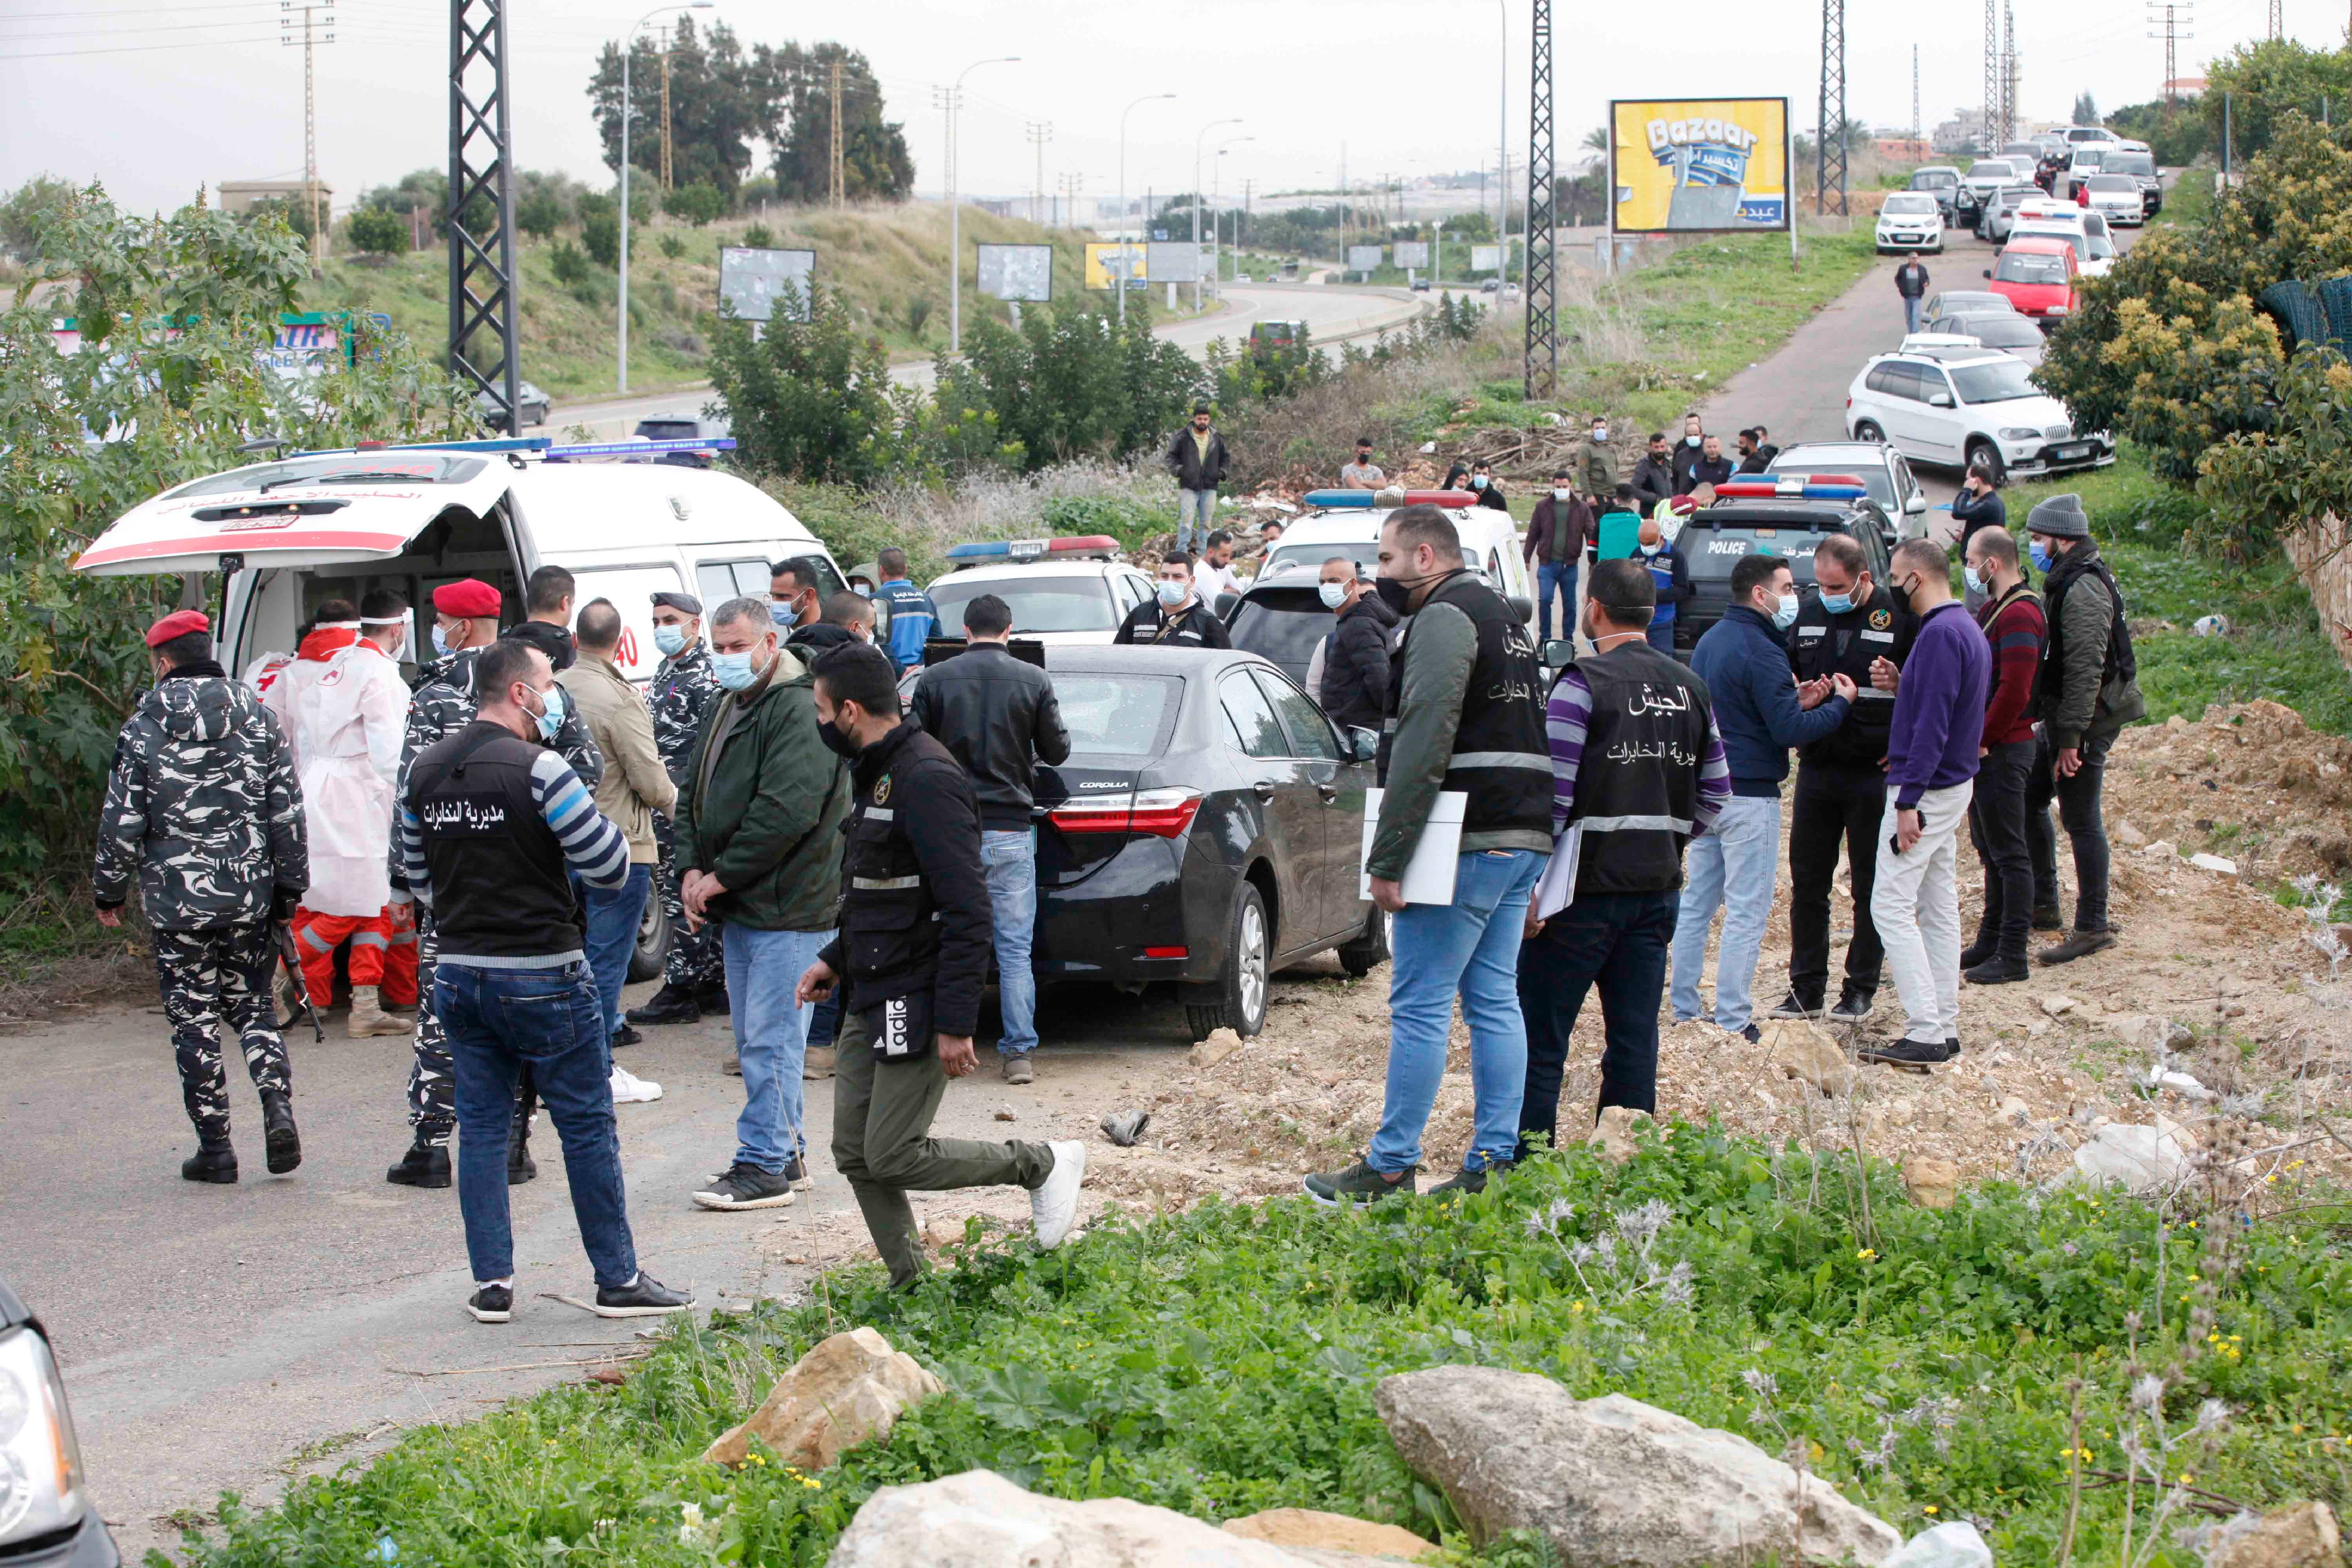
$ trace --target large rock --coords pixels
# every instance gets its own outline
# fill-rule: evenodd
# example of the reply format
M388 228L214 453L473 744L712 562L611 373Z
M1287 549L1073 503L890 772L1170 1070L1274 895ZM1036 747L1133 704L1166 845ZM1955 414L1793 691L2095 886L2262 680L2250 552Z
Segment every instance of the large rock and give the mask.
M2334 1514L2326 1503L2315 1501L2299 1504L2267 1514L2250 1530L2229 1540L2210 1560L2212 1568L2339 1568L2339 1531Z
M1588 1146L1600 1162L1612 1164L1621 1164L1635 1157L1640 1152L1635 1134L1637 1128L1652 1124L1654 1119L1646 1112L1633 1108L1612 1106L1601 1110L1594 1131L1588 1140Z
M1799 1019L1764 1024L1759 1038L1770 1062L1790 1079L1801 1080L1826 1096L1837 1096L1849 1092L1854 1070L1842 1047L1832 1037L1809 1021Z
M1174 1511L1118 1498L1076 1503L1038 1496L988 1470L974 1470L920 1485L882 1488L866 1500L828 1558L828 1568L1302 1568L1302 1559L1267 1542L1243 1538Z
M740 1465L749 1455L755 1436L784 1464L813 1472L831 1467L844 1450L868 1440L887 1436L901 1413L944 1391L941 1382L908 1356L896 1351L873 1328L862 1327L833 1335L814 1347L779 1378L764 1402L749 1419L720 1436L704 1452L704 1460L730 1467Z
M1454 1365L1385 1378L1376 1388L1376 1405L1401 1456L1412 1471L1441 1487L1480 1543L1513 1528L1538 1530L1575 1568L1662 1568L1771 1559L1876 1564L1902 1543L1894 1528L1847 1501L1820 1478L1797 1472L1748 1440L1617 1394L1580 1402L1548 1378L1492 1368Z
M1222 1527L1228 1533L1290 1549L1353 1553L1373 1560L1383 1558L1411 1562L1436 1549L1433 1543L1398 1526L1370 1522L1339 1514L1299 1509L1277 1509L1224 1521Z
M1956 1200L1959 1172L1958 1165L1952 1161L1923 1155L1914 1155L1903 1161L1902 1173L1907 1194L1915 1205L1927 1208L1949 1209Z

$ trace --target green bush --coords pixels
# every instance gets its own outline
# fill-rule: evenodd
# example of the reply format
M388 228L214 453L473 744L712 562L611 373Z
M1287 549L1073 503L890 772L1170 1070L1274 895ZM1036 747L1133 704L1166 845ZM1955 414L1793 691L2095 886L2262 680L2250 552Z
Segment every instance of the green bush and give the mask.
M528 193L516 204L516 224L522 233L542 242L551 238L566 216L562 200L553 191L542 186Z
M754 223L747 227L742 242L743 247L753 248L774 248L776 237L765 225Z
M665 232L659 237L658 243L661 253L667 258L674 260L681 258L685 255L686 246L683 237L673 232Z
M346 226L351 244L364 253L384 256L407 251L411 237L409 223L403 216L383 208L363 206L352 213Z
M587 255L567 240L555 246L550 255L550 266L557 280L569 288L575 289L591 277L591 263Z
M917 412L920 393L893 386L879 342L857 334L851 310L836 291L819 288L814 293L807 321L791 321L789 309L780 309L756 342L748 324L728 312L719 321L709 362L713 387L738 439L737 462L756 477L866 487L900 471L907 458L901 433Z
M961 362L940 357L934 399L942 408L982 410L993 416L1004 444L1018 444L1024 465L1032 470L1082 457L1129 458L1163 440L1206 386L1201 367L1179 348L1151 334L1149 310L1130 310L1124 324L1098 302L1027 310L1019 331L984 318L971 324Z
M610 212L602 212L583 217L582 238L588 256L598 265L609 268L617 268L619 257L619 225L617 216Z
M727 215L729 204L726 195L708 183L698 183L672 189L662 203L664 211L699 228Z

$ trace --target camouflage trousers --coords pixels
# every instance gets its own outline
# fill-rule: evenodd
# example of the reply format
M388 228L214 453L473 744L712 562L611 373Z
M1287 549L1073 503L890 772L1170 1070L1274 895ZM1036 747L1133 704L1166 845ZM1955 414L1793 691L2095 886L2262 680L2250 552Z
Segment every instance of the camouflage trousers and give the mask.
M236 1031L250 1078L258 1092L290 1093L290 1068L269 987L278 955L275 933L268 921L194 931L155 931L152 935L162 1000L170 1026L186 1110L201 1140L209 1144L227 1141L231 1127L227 1087L219 1036L224 1022Z
M429 916L420 911L416 920L418 1008L408 1089L409 1119L417 1143L446 1148L456 1127L453 1066L445 1030L435 1005L435 984L438 949L437 933ZM517 1121L527 1128L538 1103L530 1067L523 1067L517 1090Z
M658 812L653 816L660 856L656 869L656 890L668 922L669 942L665 959L665 984L698 994L725 987L725 977L718 921L706 921L698 931L688 931L673 860L674 836L670 817Z

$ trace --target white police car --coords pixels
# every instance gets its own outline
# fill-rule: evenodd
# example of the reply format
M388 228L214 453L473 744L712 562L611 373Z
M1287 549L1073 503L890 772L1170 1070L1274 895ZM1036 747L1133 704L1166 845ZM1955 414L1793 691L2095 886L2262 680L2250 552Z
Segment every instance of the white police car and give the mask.
M955 639L962 637L964 606L984 594L1004 599L1011 612L1013 636L1046 644L1109 644L1129 612L1155 595L1151 577L1124 559L1118 540L1098 535L1033 540L978 542L956 545L947 552L953 568L929 584L929 594L940 615L938 636Z

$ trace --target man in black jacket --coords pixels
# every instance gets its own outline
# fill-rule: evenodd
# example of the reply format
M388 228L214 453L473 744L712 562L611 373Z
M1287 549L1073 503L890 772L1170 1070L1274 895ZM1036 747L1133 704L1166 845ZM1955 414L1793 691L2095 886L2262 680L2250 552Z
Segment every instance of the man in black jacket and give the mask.
M1841 725L1800 751L1790 823L1790 992L1770 1016L1786 1018L1820 1014L1827 998L1833 881L1843 842L1853 895L1853 928L1839 998L1828 1016L1850 1024L1868 1017L1880 980L1884 949L1871 912L1878 847L1887 833L1885 763L1894 693L1873 686L1872 668L1882 658L1899 670L1909 656L1917 620L1895 595L1872 579L1864 553L1852 539L1833 534L1814 550L1817 593L1806 595L1788 637L1790 660L1800 685L1832 682L1838 674L1853 679L1859 694Z
M1175 548L1178 552L1188 552L1204 542L1213 525L1217 489L1230 470L1230 460L1221 436L1211 429L1211 409L1207 402L1195 403L1189 426L1176 433L1163 457L1181 491Z
M1074 1222L1087 1155L1083 1142L993 1143L929 1136L948 1078L967 1076L977 1065L972 1037L990 952L991 910L982 861L980 821L972 784L946 746L899 715L893 667L877 649L842 647L821 658L814 672L816 717L826 745L851 760L856 799L848 820L839 932L798 980L798 998L804 1005L831 994L844 980L832 1149L837 1168L848 1181L895 1289L911 1288L926 1266L907 1192L1014 1184L1031 1192L1035 1240L1043 1249L1057 1247Z
M1641 515L1649 515L1658 503L1671 499L1677 491L1675 462L1664 432L1654 432L1649 438L1645 456L1635 464L1631 481ZM1612 494L1589 497L1597 513L1614 499Z
M1328 559L1320 568L1319 596L1338 620L1318 648L1319 670L1310 687L1326 713L1343 730L1355 726L1379 733L1383 726L1391 681L1390 637L1400 618L1383 604L1351 558L1340 554Z
M1008 605L998 595L983 593L964 609L965 652L925 670L911 700L912 720L950 752L970 774L978 804L982 859L991 906L1003 1026L998 1044L1003 1081L1015 1085L1034 1082L1035 985L1031 956L1037 901L1032 779L1034 762L1058 766L1070 756L1070 740L1045 670L1013 657L1007 647L1012 618Z
M1674 479L1674 495L1687 494L1696 482L1688 478L1691 468L1699 460L1705 440L1701 417L1695 410L1686 415L1681 437L1673 449L1672 465Z
M1738 460L1736 470L1738 474L1766 473L1780 448L1769 443L1767 427L1759 426L1738 431Z
M1929 286L1929 273L1920 262L1916 251L1906 253L1903 263L1895 272L1895 279L1906 315L1906 333L1919 331L1923 300Z
M1472 504L1491 509L1507 510L1508 503L1498 482L1493 477L1489 464L1483 459L1473 464L1468 483L1477 499Z
M1703 436L1698 454L1689 461L1685 461L1681 454L1677 454L1677 468L1680 476L1678 494L1689 494L1701 485L1718 486L1728 481L1733 474L1733 464L1721 452L1720 438L1713 435Z
M1114 645L1151 644L1189 647L1231 647L1231 641L1224 624L1198 599L1194 583L1192 556L1180 552L1165 557L1159 567L1156 598L1132 609L1114 636Z

